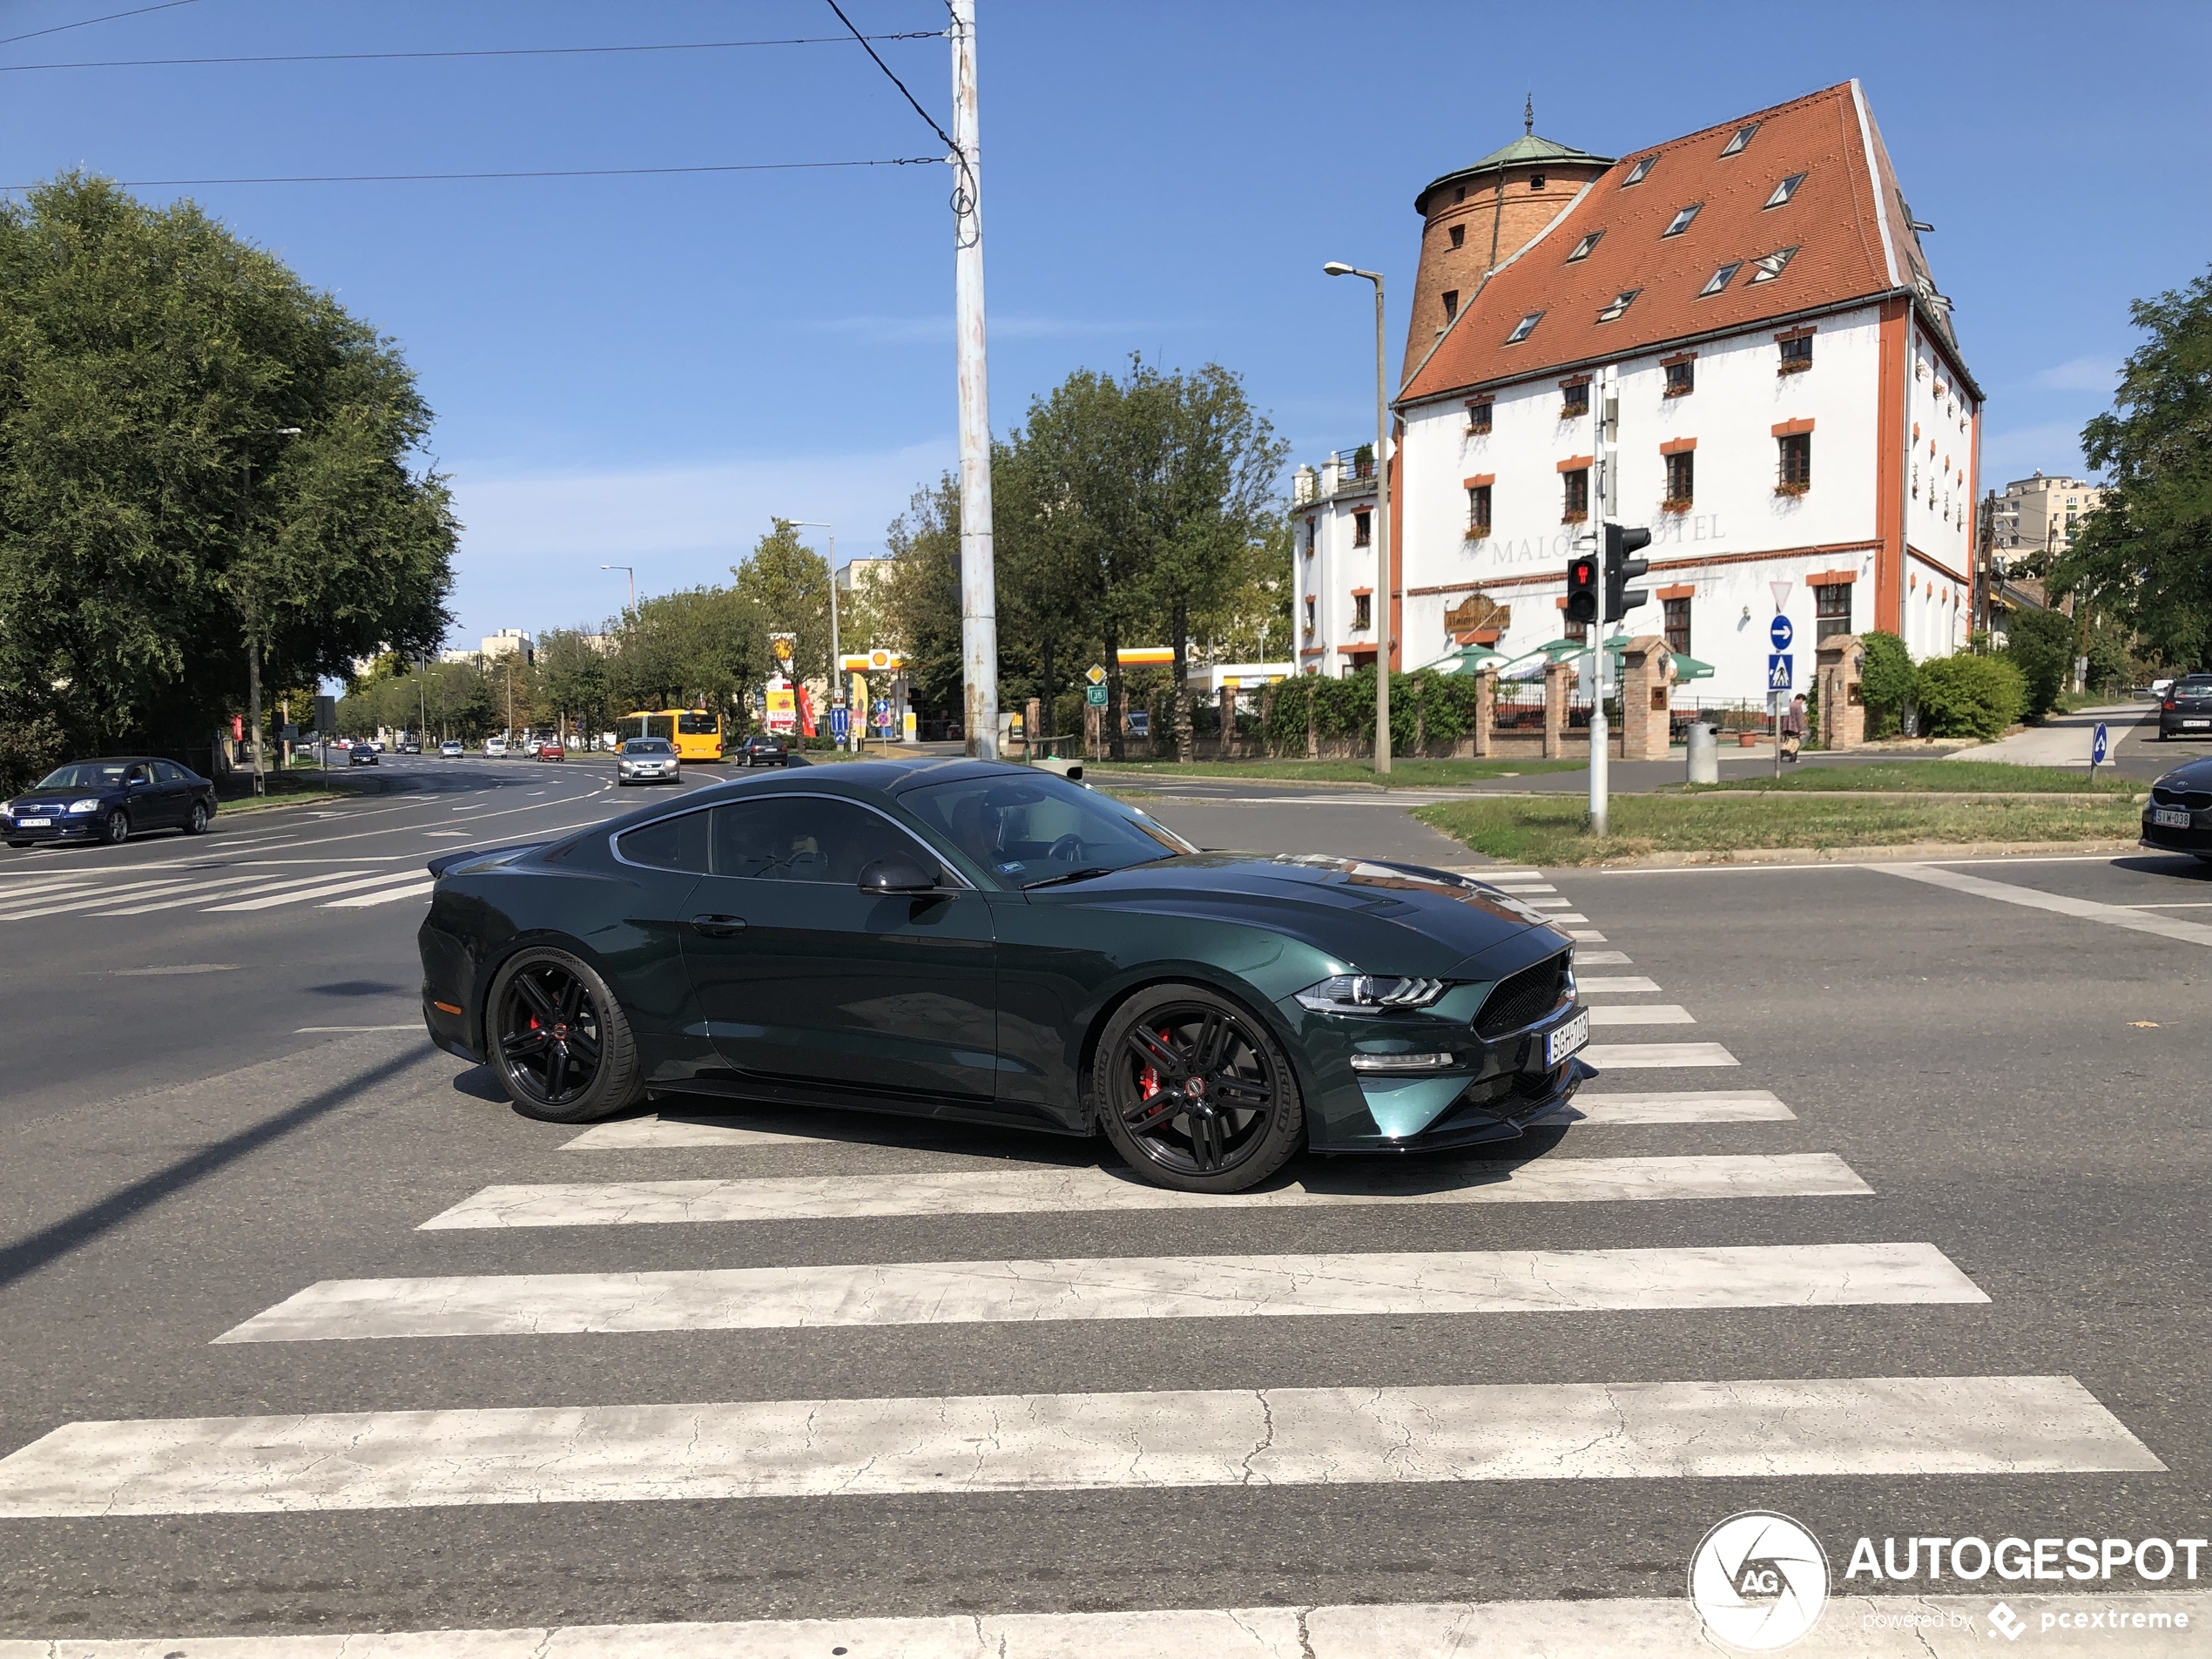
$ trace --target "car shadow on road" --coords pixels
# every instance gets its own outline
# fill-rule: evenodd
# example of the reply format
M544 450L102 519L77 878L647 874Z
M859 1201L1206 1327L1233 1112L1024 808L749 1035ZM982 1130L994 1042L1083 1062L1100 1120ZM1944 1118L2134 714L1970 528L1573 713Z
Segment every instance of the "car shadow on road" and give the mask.
M2140 855L2114 859L2112 867L2132 872L2202 881L2212 881L2212 865L2187 853L2163 854L2146 853Z

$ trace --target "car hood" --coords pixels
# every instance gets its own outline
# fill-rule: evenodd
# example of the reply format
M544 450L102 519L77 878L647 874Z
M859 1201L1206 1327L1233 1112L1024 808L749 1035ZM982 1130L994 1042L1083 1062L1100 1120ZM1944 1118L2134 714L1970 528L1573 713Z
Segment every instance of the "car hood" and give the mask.
M35 791L10 799L4 803L11 814L64 812L71 802L86 799L96 799L105 804L121 802L128 792L119 789L87 786L57 792Z
M1412 864L1317 856L1211 853L1170 860L1067 885L1029 890L1035 902L1188 916L1260 927L1301 940L1352 967L1376 972L1429 974L1460 979L1492 977L1481 958L1541 928L1564 945L1541 914L1470 878ZM1528 954L1525 948L1503 953L1516 961Z
M2157 786L2194 789L2212 788L2212 755L2188 762L2163 774L2155 781Z

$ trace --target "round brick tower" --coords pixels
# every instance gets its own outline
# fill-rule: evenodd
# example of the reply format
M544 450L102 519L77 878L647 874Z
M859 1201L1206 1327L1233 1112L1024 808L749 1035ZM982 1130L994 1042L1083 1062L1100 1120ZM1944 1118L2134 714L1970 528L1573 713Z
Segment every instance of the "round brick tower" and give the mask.
M1416 197L1415 207L1424 217L1424 230L1401 378L1412 374L1460 310L1473 304L1487 273L1510 261L1568 206L1583 187L1613 165L1613 160L1534 135L1531 112L1524 136L1468 166L1437 177Z

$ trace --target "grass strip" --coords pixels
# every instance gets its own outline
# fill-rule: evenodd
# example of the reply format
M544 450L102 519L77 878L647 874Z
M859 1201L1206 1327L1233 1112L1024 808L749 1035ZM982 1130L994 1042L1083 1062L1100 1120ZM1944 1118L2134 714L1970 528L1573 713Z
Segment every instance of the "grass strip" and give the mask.
M1477 851L1502 860L1538 867L1563 867L1635 859L1656 853L1794 848L1840 848L1920 843L2054 843L2134 838L2140 829L2140 810L2126 796L1917 802L1854 799L1847 795L1784 794L1750 812L1743 804L1682 796L1614 796L1609 806L1611 834L1601 840L1588 833L1586 802L1575 798L1501 797L1418 807L1413 816Z
M1162 779L1212 779L1324 783L1356 783L1400 788L1428 788L1560 772L1588 770L1586 761L1558 759L1398 759L1387 777L1377 777L1371 762L1356 760L1280 760L1176 762L1170 761L1086 761L1086 775Z
M2085 771L1970 760L1933 759L1854 765L1803 764L1785 771L1779 779L1765 775L1725 780L1716 785L1684 786L1684 793L1708 793L1715 791L1805 792L1900 792L2081 794L2093 792L2127 795L2141 792L2147 786L2141 780L2119 777L2107 771L2092 785Z

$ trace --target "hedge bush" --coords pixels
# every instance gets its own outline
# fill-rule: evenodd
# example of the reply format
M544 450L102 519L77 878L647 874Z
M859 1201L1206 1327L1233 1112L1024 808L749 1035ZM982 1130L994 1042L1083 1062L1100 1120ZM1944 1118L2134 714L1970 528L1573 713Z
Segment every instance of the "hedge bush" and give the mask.
M1916 677L1914 666L1902 638L1892 631L1871 631L1861 637L1865 659L1862 673L1861 696L1868 714L1865 735L1870 739L1890 736L1900 730L1904 710L1913 702Z
M2028 699L2027 684L2018 665L2003 657L1959 655L1932 659L1918 666L1915 688L1925 734L1936 737L1970 737L1985 740L1994 739L2020 718Z
M1277 684L1264 736L1277 753L1303 754L1312 711L1313 729L1320 738L1350 739L1372 745L1376 679L1371 668L1343 679L1300 675ZM1393 752L1412 752L1418 732L1424 746L1454 743L1474 731L1477 678L1473 674L1440 674L1423 671L1391 676L1391 729Z
M2021 672L2026 688L2025 718L2040 722L2058 702L2070 679L2080 637L2080 626L2074 618L2057 612L2023 610L2016 611L2006 622L2008 645L2000 656L2013 662Z

